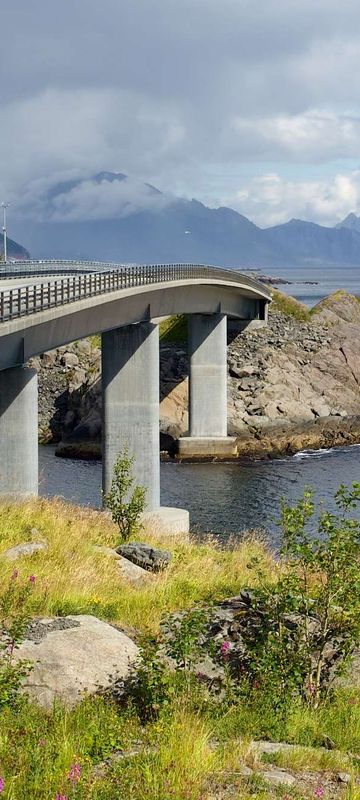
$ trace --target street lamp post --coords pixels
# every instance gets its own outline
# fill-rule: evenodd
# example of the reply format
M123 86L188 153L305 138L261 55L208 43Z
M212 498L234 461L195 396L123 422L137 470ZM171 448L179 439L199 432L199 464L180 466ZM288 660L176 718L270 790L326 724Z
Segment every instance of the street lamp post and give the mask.
M7 237L6 216L6 210L10 204L3 201L1 204L1 206L3 210L3 225L2 229L3 233L3 238L4 258L4 262L7 263Z

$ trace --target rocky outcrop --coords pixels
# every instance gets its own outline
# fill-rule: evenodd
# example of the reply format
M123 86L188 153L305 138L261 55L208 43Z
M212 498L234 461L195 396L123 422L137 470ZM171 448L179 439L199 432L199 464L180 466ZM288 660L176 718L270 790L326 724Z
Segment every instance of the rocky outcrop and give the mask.
M164 570L170 563L172 559L172 553L169 551L156 548L144 543L138 542L129 543L120 545L117 549L117 553L126 559L145 570L151 572L158 572Z
M360 303L356 298L343 292L337 292L318 305L304 322L277 310L270 310L268 327L231 334L228 346L228 411L229 433L237 437L237 455L275 455L286 452L292 453L305 448L315 448L360 442ZM94 454L94 445L100 449L101 419L100 350L96 342L84 341L64 347L33 360L39 371L40 399L40 430L43 438L62 443L63 451L84 456ZM182 344L164 343L161 347L160 375L161 387L160 428L161 446L163 450L171 449L176 439L187 430L188 368L186 346Z

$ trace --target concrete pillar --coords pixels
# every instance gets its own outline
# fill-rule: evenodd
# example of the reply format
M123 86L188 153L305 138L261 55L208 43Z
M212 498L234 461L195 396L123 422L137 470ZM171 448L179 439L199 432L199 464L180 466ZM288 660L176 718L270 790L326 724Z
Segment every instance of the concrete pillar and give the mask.
M111 484L114 463L120 451L127 445L130 453L134 458L134 472L136 483L147 488L147 506L150 511L160 506L159 407L159 339L158 326L149 322L142 322L102 333L103 432L103 490L107 493Z
M18 497L36 496L38 492L38 411L37 374L36 370L21 366L7 369L0 372L0 492L2 496L10 495Z
M208 315L194 314L189 317L189 432L191 437L225 437L227 433L227 320L226 315L218 314Z
M227 457L235 454L235 439L227 436L227 316L222 314L205 315L201 314L193 314L189 318L189 436L180 439L178 443L178 453L185 458Z

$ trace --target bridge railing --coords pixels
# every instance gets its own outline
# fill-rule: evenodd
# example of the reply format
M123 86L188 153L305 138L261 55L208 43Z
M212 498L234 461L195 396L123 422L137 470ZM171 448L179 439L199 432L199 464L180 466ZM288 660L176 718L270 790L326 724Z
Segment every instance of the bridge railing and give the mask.
M157 265L133 267L134 268L120 266L104 272L100 271L87 272L40 283L11 288L0 291L0 323L78 301L84 299L128 288L185 279L200 279L225 280L241 284L246 287L259 290L259 283L253 279L231 270L201 265ZM267 294L265 287L261 287L263 295Z

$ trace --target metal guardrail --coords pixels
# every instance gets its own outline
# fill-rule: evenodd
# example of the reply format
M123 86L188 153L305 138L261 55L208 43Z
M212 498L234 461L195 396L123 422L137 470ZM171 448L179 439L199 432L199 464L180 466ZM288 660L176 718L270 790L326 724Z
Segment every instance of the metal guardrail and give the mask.
M0 291L0 323L37 313L54 307L61 306L84 299L128 288L184 279L214 279L214 283L220 279L242 284L250 289L261 290L265 300L270 298L265 288L255 280L233 270L201 265L158 265L134 267L127 267L111 265L111 270L86 271L86 267L91 265L101 267L100 262L85 262L82 273L50 281ZM80 262L56 262L59 266L66 263L80 266Z

